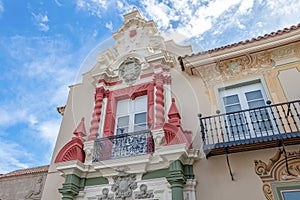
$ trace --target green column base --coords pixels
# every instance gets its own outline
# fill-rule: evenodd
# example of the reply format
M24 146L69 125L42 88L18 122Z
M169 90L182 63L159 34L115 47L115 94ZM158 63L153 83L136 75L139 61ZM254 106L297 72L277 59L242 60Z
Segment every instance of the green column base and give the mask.
M177 160L175 161L174 161L170 164L169 173L167 177L166 177L171 186L172 194L172 200L182 200L184 199L183 194L183 185L184 185L186 181L183 168L181 161Z

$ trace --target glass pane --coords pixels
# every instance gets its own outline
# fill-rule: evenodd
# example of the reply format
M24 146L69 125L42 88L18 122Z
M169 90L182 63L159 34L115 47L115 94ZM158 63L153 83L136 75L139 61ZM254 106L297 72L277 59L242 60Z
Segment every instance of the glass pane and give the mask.
M256 91L247 92L245 93L247 101L249 101L257 99L261 99L263 98L262 94L260 90L256 90Z
M240 104L236 104L236 105L227 106L225 107L226 113L240 111L241 109L241 108Z
M282 192L283 195L284 196L284 200L299 200L300 198L300 191L286 191Z
M224 105L236 104L239 103L238 95L233 95L229 96L223 97Z
M134 131L138 131L145 130L147 129L146 124L138 124L140 125L135 125L134 127Z
M126 128L129 124L129 116L122 116L124 117L119 117L118 120L117 125L118 129L120 127L125 127L126 125Z
M141 97L136 97L134 101L134 110L135 112L140 111L146 111L147 109L147 96L139 96Z
M249 102L248 103L250 109L259 107L264 106L265 106L265 103L263 99L262 100L258 100Z
M121 115L128 114L129 112L129 101L131 100L127 99L125 100L118 101L117 106L117 115Z
M135 114L134 124L146 123L146 112L141 113Z

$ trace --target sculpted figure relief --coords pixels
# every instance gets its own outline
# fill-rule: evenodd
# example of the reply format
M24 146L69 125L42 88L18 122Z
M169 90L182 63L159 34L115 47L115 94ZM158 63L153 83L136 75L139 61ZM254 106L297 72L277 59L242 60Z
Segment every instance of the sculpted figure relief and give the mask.
M27 193L25 197L25 199L34 199L41 196L42 192L43 182L43 177L41 177L43 176L39 177L34 185L34 188Z

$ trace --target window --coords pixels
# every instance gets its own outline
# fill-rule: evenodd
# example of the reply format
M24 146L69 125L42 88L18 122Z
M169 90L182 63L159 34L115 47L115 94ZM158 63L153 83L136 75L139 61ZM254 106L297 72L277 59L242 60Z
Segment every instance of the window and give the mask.
M139 131L147 129L147 96L139 96L141 97L137 97L133 100L129 99L123 100L118 101L117 105L116 120L115 134L120 134Z
M300 198L300 182L296 181L294 181L289 182L278 182L271 184L273 193L274 195L274 200L299 200Z
M227 113L226 118L226 122L230 136L230 137L238 139L242 139L251 137L264 136L268 131L272 130L272 125L269 113L266 108L257 109L260 107L265 106L266 99L261 83L255 83L247 85L236 87L226 88L220 91L221 103L224 107L224 111Z

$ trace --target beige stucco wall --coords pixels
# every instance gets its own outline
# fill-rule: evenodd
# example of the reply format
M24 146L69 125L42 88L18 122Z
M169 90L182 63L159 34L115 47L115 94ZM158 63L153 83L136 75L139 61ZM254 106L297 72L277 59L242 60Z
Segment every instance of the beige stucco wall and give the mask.
M258 175L257 176L254 170L254 160L261 160L268 163L269 159L274 156L278 149L279 148L274 148L270 149L260 150L238 153L230 154L229 159L235 181L231 181L231 179L228 168L225 155L214 156L207 159L202 159L195 163L194 167L194 171L197 181L196 192L197 200L222 200L220 199L229 200L263 200L265 199L262 188L262 182ZM300 149L299 145L292 146L288 146L286 151L299 151Z
M64 181L64 178L60 176L56 169L56 164L54 164L55 159L57 155L63 146L70 141L73 136L74 131L80 122L82 117L86 118L85 119L85 126L88 135L92 115L94 106L94 96L95 90L93 85L84 79L83 78L83 83L75 84L77 85L70 86L70 90L68 98L64 115L62 121L57 140L52 157L51 163L49 169L49 173L45 185L46 190L44 190L43 197L44 200L60 199L62 195L58 192L58 188L61 188Z
M42 199L43 200L58 200L62 198L62 196L58 191L59 188L62 188L62 184L64 183L65 179L58 173L61 173L57 171L55 172L48 173L46 181L44 187L45 188L43 192Z
M288 101L297 100L300 98L300 90L298 89L300 85L300 63L298 63L296 64L291 66L291 68L285 69L283 67L283 69L279 71L278 78L281 84L281 86L284 92L285 96Z
M198 114L201 113L211 113L211 109L208 97L205 92L205 88L202 80L197 77L193 77L189 76L181 71L177 67L171 70L172 83L171 87L172 91L172 97L175 98L178 109L181 116L181 120L183 129L192 131L193 135L193 139L194 143L193 144L194 148L200 148L200 134Z

